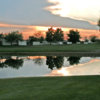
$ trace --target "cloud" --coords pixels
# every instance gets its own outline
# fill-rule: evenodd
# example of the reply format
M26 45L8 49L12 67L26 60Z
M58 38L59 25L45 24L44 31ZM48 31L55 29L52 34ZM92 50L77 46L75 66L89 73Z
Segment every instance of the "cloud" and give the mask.
M99 17L100 13L100 0L48 0L49 3L52 3L52 5L45 8L52 13L52 14L61 16L62 17L67 17L72 18L77 20L81 20L88 21L94 23L92 22L97 22L97 21L100 16Z

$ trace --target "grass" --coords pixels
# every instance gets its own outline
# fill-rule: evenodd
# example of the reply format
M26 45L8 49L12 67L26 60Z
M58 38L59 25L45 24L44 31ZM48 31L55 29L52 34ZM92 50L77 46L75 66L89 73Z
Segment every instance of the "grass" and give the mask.
M55 46L50 45L38 46L11 46L13 47L9 46L4 46L0 47L0 52L91 52L100 51L100 44L86 44L88 45L81 44L79 45L75 44L71 44L73 45L69 45Z
M50 77L32 78L28 78L10 79L0 79L0 100L100 100L100 76L78 76L76 77Z

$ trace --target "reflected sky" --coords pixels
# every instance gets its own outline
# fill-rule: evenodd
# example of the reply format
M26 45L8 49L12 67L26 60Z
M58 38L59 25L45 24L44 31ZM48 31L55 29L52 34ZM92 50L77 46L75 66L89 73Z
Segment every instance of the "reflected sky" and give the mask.
M89 62L81 64L75 65L68 67L62 67L62 68L58 70L54 70L50 73L46 75L49 76L71 76L84 75L100 75L100 59L92 59L94 60L90 60Z
M68 76L85 75L100 75L100 57L71 57L55 56L19 56L21 57L13 56L4 56L0 57L0 78L6 78L23 77L32 77L49 76Z

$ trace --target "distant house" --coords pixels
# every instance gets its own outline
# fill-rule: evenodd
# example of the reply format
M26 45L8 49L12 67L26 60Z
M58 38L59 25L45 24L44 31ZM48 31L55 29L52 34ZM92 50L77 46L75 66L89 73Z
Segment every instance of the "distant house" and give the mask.
M72 44L72 42L67 42L67 44Z
M89 44L93 43L90 39L88 42Z
M27 46L27 41L25 39L24 41L20 41L18 42L19 46Z
M41 43L37 41L38 42L33 42L33 45L41 45Z
M63 42L58 42L58 45L63 45Z
M44 42L43 40L42 45L46 45L51 44L49 42L45 41Z
M52 42L51 45L58 45L58 43Z
M10 43L5 41L7 40L3 39L2 41L2 45L5 46L10 46L12 44ZM12 45L17 45L17 43L15 42L13 42Z
M84 42L84 44L90 44L88 42Z
M66 45L68 41L66 40L64 40L63 43L64 44Z
M77 42L76 44L81 44L81 42Z

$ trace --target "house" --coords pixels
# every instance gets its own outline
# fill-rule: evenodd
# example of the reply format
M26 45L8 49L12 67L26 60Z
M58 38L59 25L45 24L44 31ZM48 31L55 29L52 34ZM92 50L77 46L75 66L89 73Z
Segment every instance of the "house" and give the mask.
M10 46L12 44L10 43L5 41L7 40L3 39L2 40L2 45L5 46ZM17 43L15 42L13 42L12 45L17 45Z
M93 43L90 39L88 42L89 44Z
M82 44L79 42L75 43L78 44Z
M67 44L72 44L72 42L67 42Z
M37 41L32 43L34 44L32 45L41 45L41 43Z
M84 42L84 44L90 44L88 42Z
M58 42L58 45L63 45L63 42Z
M24 41L20 41L18 42L19 46L27 46L27 41L25 39Z
M40 44L43 45L49 45L50 43L46 41L44 41Z

